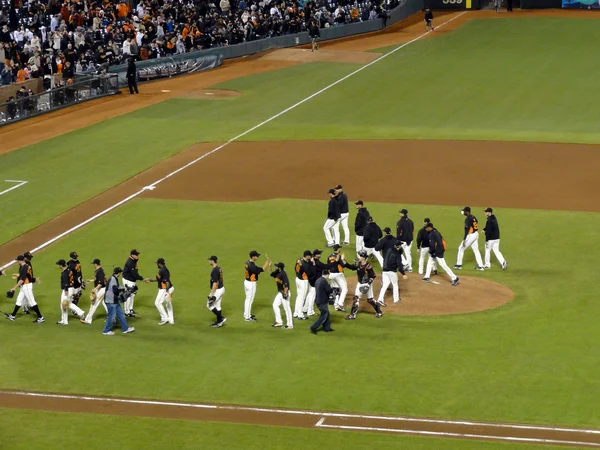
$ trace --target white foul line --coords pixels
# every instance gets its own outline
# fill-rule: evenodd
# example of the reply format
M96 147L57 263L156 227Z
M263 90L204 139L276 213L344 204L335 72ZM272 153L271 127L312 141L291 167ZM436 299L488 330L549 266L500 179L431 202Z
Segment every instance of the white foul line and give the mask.
M405 47L421 39L432 32L428 31L403 44L343 77L273 116L232 138L223 144L206 153L172 172L148 186L141 189L133 194L73 227L44 243L29 251L34 253L50 245L65 236L73 232L122 205L132 199L140 195L146 190L152 190L155 186L191 166L211 155L259 128L269 123L290 111L305 103L340 83L384 59ZM435 28L440 28L465 14L468 11L464 11L439 25ZM1 269L7 268L15 262L11 261L0 268Z
M194 403L174 402L155 400L128 399L109 397L97 397L68 394L57 394L20 391L6 391L0 390L0 395L12 395L45 398L90 401L144 405L169 406L184 408L207 409L239 411L259 412L280 414L321 417L319 426L330 427L322 424L327 417L337 418L360 419L398 421L447 425L457 425L491 427L509 429L579 433L599 435L600 429L585 429L562 427L554 427L534 425L525 425L505 423L496 423L438 419L432 419L396 416L384 416L329 412L255 407Z
M18 183L18 184L12 187L1 192L0 191L0 195L2 195L4 194L20 187L27 183L28 183L28 181L16 180L4 180L5 182L12 183Z

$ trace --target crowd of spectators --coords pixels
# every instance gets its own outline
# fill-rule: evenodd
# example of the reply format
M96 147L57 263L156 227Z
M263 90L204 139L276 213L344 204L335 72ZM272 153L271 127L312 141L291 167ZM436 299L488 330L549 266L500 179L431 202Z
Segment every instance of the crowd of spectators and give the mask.
M140 60L155 58L198 50L305 31L313 19L321 28L369 20L386 15L385 11L395 7L399 0L141 0L136 4L123 0L0 0L0 2L17 2L18 7L12 8L5 4L0 10L0 85L50 75L61 74L65 81L80 73L94 73L104 66L123 63L130 57Z

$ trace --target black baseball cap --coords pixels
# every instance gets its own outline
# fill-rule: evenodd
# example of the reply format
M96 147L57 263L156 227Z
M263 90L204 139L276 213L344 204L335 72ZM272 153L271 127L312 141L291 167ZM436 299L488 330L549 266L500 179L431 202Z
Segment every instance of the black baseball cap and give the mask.
M116 274L121 273L124 271L119 267L115 267L113 270L113 274Z
M303 252L303 256L305 257L308 256L312 256L312 252L310 250L306 250Z
M355 202L355 205L364 205L364 202L361 200L359 200Z
M32 259L34 255L31 252L27 251L29 252L25 252L23 255L25 258L30 260Z
M214 255L211 256L207 259L210 261L214 261L215 263L218 262L218 257Z
M78 256L77 252L74 251L69 254L70 258L77 258Z
M341 248L342 248L342 246L338 244L335 244L332 248L334 249L332 250L337 250Z
M324 252L323 251L319 249L316 249L312 251L313 255L313 256L320 255Z
M430 222L426 224L425 228L434 228L434 225Z
M55 264L59 266L66 266L66 261L63 259L59 259L61 260L58 260Z
M464 212L471 212L471 208L469 206L465 206L462 210Z
M367 219L369 221L373 221L373 219L370 215Z
M408 214L408 211L404 208L399 211L399 212L404 214Z
M402 241L398 240L397 240L394 242L394 246L398 247L402 246Z
M164 258L158 258L156 262L156 264L165 264L165 262Z
M101 264L101 261L100 260L96 258L96 260L95 258L92 262L92 264L99 265Z
M260 256L260 252L259 254L256 250L254 250L250 252L249 255L251 258L254 257L258 257Z
M386 227L382 230L386 233L391 233L391 228L387 227Z
M134 255L136 256L140 254L140 253L137 249L133 249L130 251L130 255Z
M16 257L16 261L24 261L25 259L24 255L19 255Z
M335 186L335 189L343 189L342 185L340 184L339 184Z
M485 209L484 212L488 212L492 213L493 211L494 210L490 207L489 207Z
M426 224L430 222L430 218L427 217L423 219L424 223L426 223Z
M331 194L335 194L335 190L332 188L328 190L328 193Z
M277 267L281 269L284 269L285 268L285 264L283 262L279 262L275 264L275 267Z

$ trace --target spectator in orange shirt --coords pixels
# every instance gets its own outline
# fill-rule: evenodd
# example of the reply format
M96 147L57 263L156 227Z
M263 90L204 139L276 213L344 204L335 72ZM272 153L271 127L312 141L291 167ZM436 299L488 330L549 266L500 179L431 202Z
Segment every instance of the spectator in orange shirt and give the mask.
M21 66L18 72L17 73L17 82L22 82L26 81L27 77L27 73L23 67Z

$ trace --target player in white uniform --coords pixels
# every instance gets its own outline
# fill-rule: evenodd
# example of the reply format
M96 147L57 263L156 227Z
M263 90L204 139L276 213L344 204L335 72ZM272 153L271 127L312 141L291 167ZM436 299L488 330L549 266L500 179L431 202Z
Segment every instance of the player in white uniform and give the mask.
M104 270L101 265L101 261L98 259L94 259L92 263L95 269L94 278L87 281L89 283L93 283L93 288L91 292L92 293L90 309L85 319L79 320L84 324L91 324L96 310L101 303L107 313L108 312L107 307L104 302L105 291L107 282Z
M43 323L45 320L40 311L33 294L33 284L40 281L33 277L33 271L30 265L28 264L24 255L19 255L16 259L20 267L17 276L18 282L13 288L9 290L13 296L16 289L20 290L16 300L14 309L11 314L5 314L6 318L12 321L16 320L16 315L21 306L27 304L38 316L34 323Z
M221 303L225 292L222 268L218 264L218 257L214 255L208 258L208 260L212 268L210 278L210 291L207 300L207 308L216 315L216 321L209 326L213 327L222 327L227 319L222 314Z
M334 252L328 257L328 261L330 273L329 277L332 287L337 289L333 291L338 293L334 302L334 310L345 312L345 301L348 291L347 281L344 274L344 268L346 267L347 263L343 254L341 254L341 246L335 244L333 248Z
M493 251L503 270L507 270L507 263L499 249L500 241L500 232L498 222L496 217L493 213L493 209L489 207L485 209L485 214L487 218L485 227L483 231L485 234L486 243L485 244L485 254L484 259L485 263L484 268L489 269L491 268L491 252Z
M245 262L244 271L244 275L245 279L244 284L245 297L244 310L244 317L245 321L252 322L257 321L257 318L252 314L251 310L256 292L256 287L259 275L261 273L265 271L271 262L267 254L266 257L266 261L262 267L258 267L255 263L260 255L257 251L254 250L249 253L249 260Z
M478 245L479 234L478 231L479 227L477 218L471 214L471 208L467 206L460 211L465 216L464 229L464 236L458 250L457 261L453 268L458 270L462 269L462 266L465 250L470 247L474 254L477 265L474 270L482 271L484 270L483 263Z
M339 203L340 207L340 214L341 216L340 221L344 234L343 245L350 245L350 230L348 225L349 215L348 197L344 191L342 185L338 184L335 188L336 192L336 197Z

